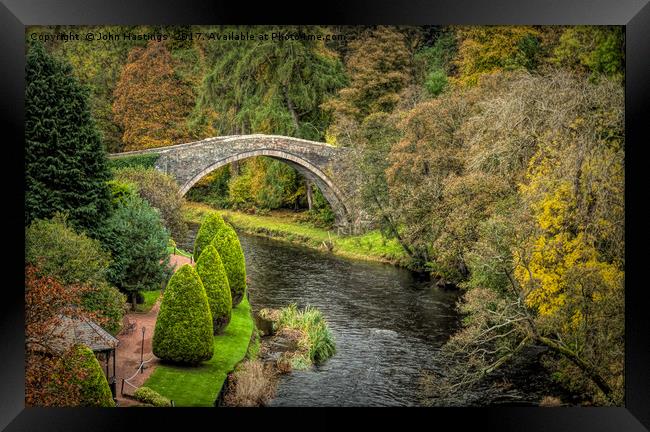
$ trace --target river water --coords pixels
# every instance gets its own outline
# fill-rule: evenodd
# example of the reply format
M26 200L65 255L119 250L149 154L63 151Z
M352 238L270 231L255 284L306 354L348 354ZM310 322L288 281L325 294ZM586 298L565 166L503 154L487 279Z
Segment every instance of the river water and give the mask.
M350 260L281 241L239 233L246 260L251 305L255 311L265 307L280 308L294 302L301 308L310 305L320 309L329 325L336 343L337 353L324 363L306 371L294 371L281 377L272 406L421 406L428 397L421 382L423 374L434 369L434 359L437 351L458 326L458 318L454 306L458 298L457 291L444 289L410 271L379 263ZM497 387L489 385L465 395L452 405L482 405L500 403L534 405L550 386L535 365L526 364L517 366L505 381L508 385ZM184 247L191 250L192 236Z

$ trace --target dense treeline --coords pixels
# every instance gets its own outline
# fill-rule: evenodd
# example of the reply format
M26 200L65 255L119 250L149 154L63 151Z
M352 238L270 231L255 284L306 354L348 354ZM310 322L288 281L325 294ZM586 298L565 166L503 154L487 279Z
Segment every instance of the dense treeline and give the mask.
M251 41L169 40L162 42L99 42L90 50L88 42L50 42L48 52L70 62L78 79L90 89L90 107L106 149L112 152L159 146L218 135L261 133L289 135L352 148L351 171L338 173L359 191L352 205L386 236L399 240L412 265L466 290L459 309L466 315L463 327L441 350L442 372L435 390L457 391L473 384L533 343L549 348L544 360L556 379L595 404L621 404L623 399L624 171L623 101L624 39L621 27L499 26L469 27L302 27L306 33L345 33L346 41ZM318 191L308 199L309 185L293 169L277 161L258 157L215 171L198 184L187 196L219 206L251 211L306 207L313 201L314 212L331 223L331 213ZM178 30L226 33L244 28L216 27L164 28L142 27L131 31L172 33ZM115 26L89 29L119 32ZM258 28L255 33L273 32L273 27Z

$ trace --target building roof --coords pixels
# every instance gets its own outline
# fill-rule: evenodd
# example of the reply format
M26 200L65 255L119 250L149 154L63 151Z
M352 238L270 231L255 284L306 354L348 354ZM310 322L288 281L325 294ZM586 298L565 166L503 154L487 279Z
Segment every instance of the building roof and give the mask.
M55 349L62 351L69 349L72 345L81 343L87 346L95 352L112 350L116 348L120 341L113 336L96 323L92 321L73 319L62 315L60 324L55 332Z

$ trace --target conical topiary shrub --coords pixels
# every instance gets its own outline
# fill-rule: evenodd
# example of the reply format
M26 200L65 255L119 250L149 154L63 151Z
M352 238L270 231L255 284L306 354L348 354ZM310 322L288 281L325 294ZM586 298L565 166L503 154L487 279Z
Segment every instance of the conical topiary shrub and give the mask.
M230 286L233 308L237 306L243 298L246 287L246 271L245 260L242 248L235 230L228 224L224 223L224 226L217 232L212 241L212 244L220 255L224 265Z
M52 391L58 394L57 398L61 406L104 407L114 407L115 405L109 385L100 365L92 350L84 344L78 344L71 347L59 360L52 376L53 387ZM58 386L62 382L66 383Z
M200 227L195 240L193 253L194 261L198 262L203 249L209 245L218 231L226 225L226 224L222 217L216 212L212 212L205 217Z
M217 251L212 245L208 245L203 251L196 265L196 271L204 285L211 311L214 335L220 332L227 326L231 318L232 301L230 288L226 271L221 258Z
M179 363L196 364L212 358L214 348L213 339L212 318L207 296L202 283L195 269L190 264L185 264L172 276L165 290L156 323L153 339L153 353L161 359Z

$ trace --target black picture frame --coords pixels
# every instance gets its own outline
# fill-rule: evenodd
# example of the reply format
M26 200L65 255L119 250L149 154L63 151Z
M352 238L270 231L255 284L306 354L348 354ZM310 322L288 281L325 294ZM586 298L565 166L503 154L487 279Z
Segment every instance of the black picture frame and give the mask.
M0 303L0 428L8 431L65 430L137 430L200 427L198 422L206 421L210 428L232 421L248 427L253 419L292 426L294 410L220 410L218 416L210 409L160 409L138 410L24 408L24 267L18 253L24 245L23 216L24 194L18 182L23 178L25 31L27 25L136 24L410 24L504 24L625 25L626 43L626 189L626 307L625 408L525 408L513 407L368 410L335 410L332 414L352 414L381 423L391 417L400 422L422 422L424 428L445 424L461 430L471 426L484 430L515 431L641 431L650 429L650 314L644 301L646 287L642 273L647 255L642 248L649 243L643 209L648 183L645 152L650 143L650 122L647 118L650 101L650 8L647 0L543 0L493 0L489 1L453 0L399 2L334 0L315 4L304 2L266 2L260 5L247 2L185 1L72 0L47 2L43 0L2 0L0 7L0 106L4 145L2 149L4 240L11 233L10 253L5 254ZM305 420L319 426L334 427L335 415L312 409L301 409L296 427Z

